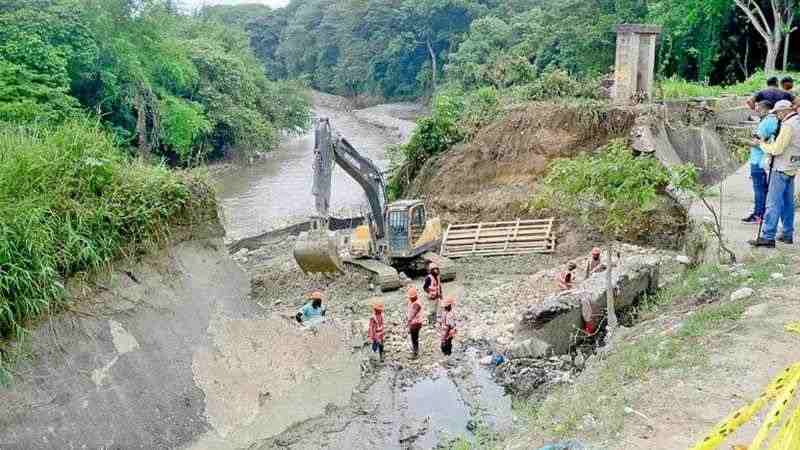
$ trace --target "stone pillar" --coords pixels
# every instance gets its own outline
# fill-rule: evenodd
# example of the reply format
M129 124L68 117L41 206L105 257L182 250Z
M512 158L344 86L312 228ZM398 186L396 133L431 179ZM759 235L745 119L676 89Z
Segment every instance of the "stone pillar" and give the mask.
M617 38L614 95L615 102L619 104L629 104L652 98L654 75L656 42L661 29L658 25L624 24L617 27Z

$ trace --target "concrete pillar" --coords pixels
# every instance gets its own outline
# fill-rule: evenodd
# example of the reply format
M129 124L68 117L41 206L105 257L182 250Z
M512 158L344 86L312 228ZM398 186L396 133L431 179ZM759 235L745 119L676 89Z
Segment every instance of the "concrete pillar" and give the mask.
M625 24L617 26L617 38L614 95L615 102L619 104L631 104L643 99L648 99L652 98L654 76L656 43L661 30L660 26L636 24Z

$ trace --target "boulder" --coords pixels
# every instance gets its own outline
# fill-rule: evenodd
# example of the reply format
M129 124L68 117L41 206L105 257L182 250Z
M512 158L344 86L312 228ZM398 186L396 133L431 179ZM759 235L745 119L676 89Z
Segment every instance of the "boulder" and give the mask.
M745 299L751 297L754 293L754 289L747 287L742 287L733 292L730 297L732 301L737 301Z
M548 355L551 346L547 342L534 338L530 338L514 343L511 347L510 352L510 358L514 359L519 358L540 358Z
M547 297L540 303L530 306L523 314L517 337L523 341L534 339L549 345L549 351L553 354L563 354L568 353L583 325L581 310L581 301L589 301L596 318L605 314L607 302L606 297L606 276L591 276L577 285L574 289L553 294ZM615 303L617 311L633 305L645 293L654 294L658 286L660 256L647 254L628 257L615 267L612 276L612 284L615 294Z

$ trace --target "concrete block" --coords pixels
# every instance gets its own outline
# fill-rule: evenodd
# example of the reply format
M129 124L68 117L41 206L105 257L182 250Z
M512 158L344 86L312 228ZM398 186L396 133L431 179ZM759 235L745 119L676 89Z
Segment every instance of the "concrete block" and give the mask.
M536 339L549 345L553 354L566 354L574 343L574 338L582 327L581 301L586 298L591 304L595 315L604 315L606 310L606 273L598 273L579 284L575 289L557 293L547 297L540 303L532 306L524 313L520 329L524 339ZM612 283L615 293L615 304L618 311L631 306L645 293L653 294L658 286L660 257L653 255L637 255L625 259L614 269Z

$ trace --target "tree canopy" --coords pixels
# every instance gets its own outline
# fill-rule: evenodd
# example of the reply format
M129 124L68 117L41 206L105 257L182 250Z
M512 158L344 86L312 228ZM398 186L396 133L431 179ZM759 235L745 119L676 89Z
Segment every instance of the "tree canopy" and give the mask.
M249 37L243 29L244 18L236 11L204 11L195 16L182 15L173 10L170 2L154 0L131 2L127 0L26 0L4 3L0 7L0 122L58 122L73 116L96 116L121 140L137 146L142 153L153 153L184 164L219 155L231 149L243 151L268 150L275 145L281 132L303 128L308 121L309 107L301 86L295 83L271 81L249 45Z
M254 50L273 78L302 78L318 89L351 96L364 95L398 98L428 95L439 85L456 82L471 86L506 86L527 82L546 72L561 68L574 77L592 77L609 72L614 59L615 27L621 23L647 22L662 25L664 30L659 48L659 75L716 83L743 80L781 52L787 58L786 70L799 63L791 58L798 46L789 44L797 6L794 0L750 1L751 8L761 7L770 25L753 22L735 0L690 1L686 0L566 0L559 2L540 0L518 0L502 2L495 0L292 0L287 7L252 16L246 25ZM772 27L772 2L780 5L781 27ZM772 30L772 40L766 41L761 32L765 27ZM784 49L774 39L779 30Z

